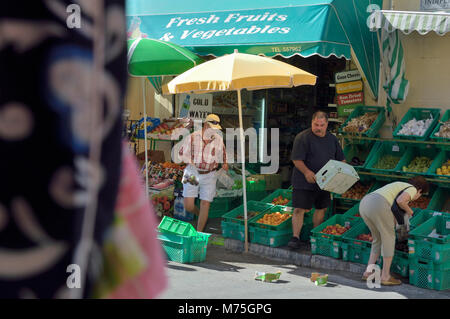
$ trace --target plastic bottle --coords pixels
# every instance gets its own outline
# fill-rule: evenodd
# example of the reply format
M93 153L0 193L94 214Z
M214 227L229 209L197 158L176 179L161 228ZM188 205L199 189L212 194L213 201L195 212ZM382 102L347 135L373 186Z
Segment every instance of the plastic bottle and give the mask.
M182 104L180 112L180 116L181 118L186 117L188 117L188 114L190 106L190 95L187 95Z

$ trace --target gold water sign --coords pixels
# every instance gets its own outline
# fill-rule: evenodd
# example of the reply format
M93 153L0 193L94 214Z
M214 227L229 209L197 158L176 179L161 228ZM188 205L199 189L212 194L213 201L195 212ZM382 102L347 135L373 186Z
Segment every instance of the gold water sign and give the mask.
M353 82L348 82L336 84L336 93L339 94L344 94L354 92L358 92L363 90L363 85L362 81L351 81Z

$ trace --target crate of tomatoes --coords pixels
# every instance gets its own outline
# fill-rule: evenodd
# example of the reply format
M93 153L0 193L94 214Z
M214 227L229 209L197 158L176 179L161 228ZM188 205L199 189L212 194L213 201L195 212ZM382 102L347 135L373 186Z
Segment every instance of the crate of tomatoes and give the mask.
M341 215L334 215L326 221L315 228L311 232L311 250L312 254L322 255L338 259L342 258L342 250L341 246L343 235L353 227L363 222L361 219L350 219Z

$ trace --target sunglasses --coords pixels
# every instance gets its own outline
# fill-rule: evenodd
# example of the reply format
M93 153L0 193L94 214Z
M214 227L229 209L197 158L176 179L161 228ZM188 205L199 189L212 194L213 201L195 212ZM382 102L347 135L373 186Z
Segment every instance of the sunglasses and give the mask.
M208 121L208 123L210 123L214 125L217 125L221 123L217 121Z

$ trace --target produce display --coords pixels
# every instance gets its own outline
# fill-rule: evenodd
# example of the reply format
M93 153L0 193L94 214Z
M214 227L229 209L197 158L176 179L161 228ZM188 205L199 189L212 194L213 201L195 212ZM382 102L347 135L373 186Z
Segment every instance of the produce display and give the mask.
M162 139L171 139L171 135L179 130L184 128L189 129L192 125L192 120L191 120L187 118L181 118L179 119L167 119L165 120L150 132L150 137ZM178 136L175 137L178 138Z
M321 233L333 235L341 235L351 228L349 227L345 227L341 225L337 224L335 225L330 225L325 227L321 232Z
M363 133L369 130L371 126L377 118L379 114L380 113L369 112L361 116L351 119L343 129L344 132L359 133Z
M413 135L416 136L423 136L434 120L431 114L429 119L417 121L415 118L402 125L402 128L399 130L398 135L402 135L409 136Z
M285 198L281 195L277 197L272 200L272 204L276 205L280 205L284 206L287 205L287 204L290 200L286 198Z
M279 225L283 222L291 217L291 215L287 213L275 212L273 213L269 213L264 215L261 219L257 220L257 223L265 224L275 226Z
M438 175L450 175L450 159L449 159L439 168L437 168L436 173Z
M407 167L405 166L402 167L402 171L405 172L409 172L426 173L428 169L431 165L433 161L433 160L427 157L423 156L417 156L419 157L415 157Z
M357 240L365 241L370 242L374 241L373 240L373 239L371 235L372 234L361 234L356 237Z
M431 200L431 199L427 197L421 196L420 198L414 201L411 201L409 204L411 208L415 208L426 209L428 206Z
M351 188L341 195L343 199L344 198L358 200L362 199L371 187L371 185L364 185L361 183L357 182L356 184L351 187Z
M373 168L380 169L394 169L397 165L401 158L402 157L390 155L384 155L383 157L379 159L379 160L373 167Z
M439 132L435 133L435 136L438 137L446 138L450 138L450 121L445 121L447 122L442 122L442 124L439 130Z
M167 162L162 163L152 162L148 161L148 166L149 186L161 189L166 187L172 184L176 181L181 181L183 176L183 171L186 165L181 165L173 163ZM141 170L142 177L145 177L145 164ZM158 185L158 184L166 182L167 186L162 185Z
M256 216L261 212L254 211L251 211L247 212L247 219L248 219L252 218ZM235 217L238 219L242 219L242 220L244 219L244 215L242 214Z

